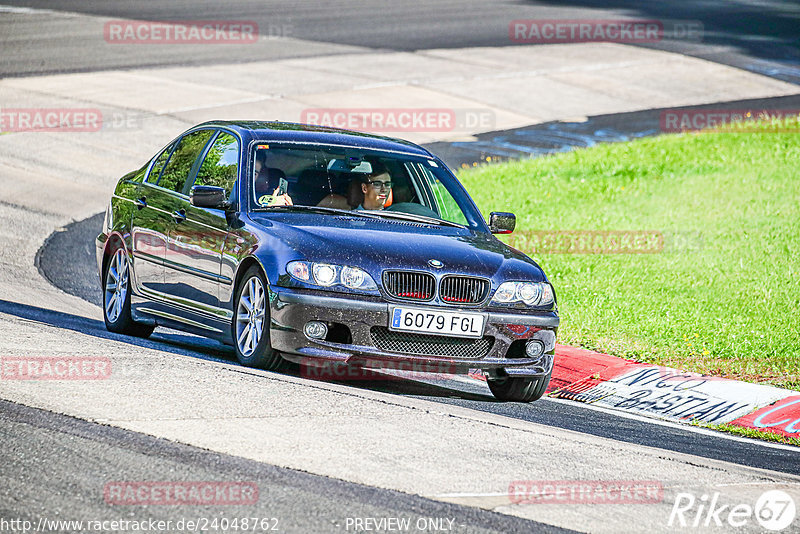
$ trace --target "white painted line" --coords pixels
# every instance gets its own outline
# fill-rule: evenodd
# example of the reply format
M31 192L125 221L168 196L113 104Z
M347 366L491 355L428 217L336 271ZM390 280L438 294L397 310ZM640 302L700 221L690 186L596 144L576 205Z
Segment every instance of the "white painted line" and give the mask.
M800 447L739 436L720 431L705 428L644 415L588 403L550 397L545 396L537 402L547 401L595 411L636 421L690 432L702 435L725 439L736 442L754 445L796 453L800 453ZM450 380L434 379L430 381L421 376L403 377L398 371L396 375L389 373L407 380L440 387L445 386L447 382L453 382L476 386L483 384L485 389L485 382L470 378L463 375L453 375Z
M433 497L436 498L450 498L473 497L506 497L509 495L508 492L502 493L454 493L438 494Z
M32 8L20 7L4 5L0 5L0 13L30 14L41 12L48 12L53 13L49 10L37 10Z
M79 13L64 11L59 11L48 9L33 8L4 5L0 5L0 13L25 14L31 15L40 14L54 14L70 16L75 16L80 15ZM90 15L83 15L88 17Z
M549 397L543 397L539 402L546 400L550 402L561 403L576 407L580 407L645 423L648 423L671 428L738 442L792 452L796 453L800 453L800 447L765 441L757 439L746 438L719 431L694 426L683 423L678 423L656 418L651 416L649 417L611 408L602 407L597 405Z
M755 481L753 482L747 482L725 483L718 483L713 486L718 487L739 487L754 486L758 487L763 486L774 487L775 484L774 481ZM786 482L785 485L792 486L800 486L800 482Z
M436 494L430 497L435 499L444 498L467 498L490 497L507 497L510 495L506 492L484 493L467 493L461 492L459 493L450 493ZM775 488L775 481L758 481L760 482L722 483L713 484L713 488L732 487L764 487ZM686 487L683 485L674 485L664 484L662 488L667 489L673 488L680 489ZM795 486L800 487L800 482L784 482L782 486ZM519 503L511 503L514 504L521 504Z

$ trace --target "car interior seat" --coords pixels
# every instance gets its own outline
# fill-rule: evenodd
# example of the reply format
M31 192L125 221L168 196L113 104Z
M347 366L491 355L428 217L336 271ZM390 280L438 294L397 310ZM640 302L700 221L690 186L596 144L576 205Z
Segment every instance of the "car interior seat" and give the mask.
M313 206L318 205L321 200L332 193L332 185L333 177L329 175L328 171L316 169L306 169L300 173L296 186L289 193L295 204Z

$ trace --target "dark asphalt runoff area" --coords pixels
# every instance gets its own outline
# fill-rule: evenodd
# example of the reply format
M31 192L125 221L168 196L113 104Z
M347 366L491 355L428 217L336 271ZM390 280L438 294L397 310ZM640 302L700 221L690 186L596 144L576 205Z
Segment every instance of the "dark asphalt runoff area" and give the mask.
M0 400L0 508L0 518L6 521L29 521L32 526L45 525L39 532L87 532L100 530L89 526L88 522L107 521L101 531L226 532L342 533L357 532L355 520L395 518L407 520L412 526L427 524L449 525L452 533L567 533L572 531L478 508L450 504L390 490L380 489L234 457ZM121 504L118 500L125 492L112 493L112 488L125 488L138 480L163 483L182 482L210 482L215 490L212 500L229 498L234 504L161 504L167 492L145 494L146 504ZM259 525L255 528L211 528L215 519L219 525L238 519ZM217 493L215 482L243 489L241 498L234 493ZM161 521L172 528L132 528L133 521L148 525ZM208 528L187 528L187 520ZM2 531L24 531L5 527Z
M2 5L54 11L28 13L1 8L0 27L0 76L18 76L152 66L194 65L232 63L344 52L333 45L398 51L516 45L509 35L509 24L515 20L655 20L674 30L676 23L702 29L684 36L674 31L662 39L643 46L684 54L757 72L794 83L800 83L800 4L791 0L711 0L700 2L693 0L578 0L562 1L496 0L439 0L435 2L368 0L332 0L322 3L313 2L246 0L169 2L80 0L3 0ZM119 19L166 21L209 20L241 20L257 22L261 38L256 45L234 45L204 46L200 52L193 46L121 45L104 42L103 23ZM303 41L282 42L274 37L292 37ZM308 44L328 45L328 50Z
M425 148L442 158L452 169L484 163L490 158L492 162L523 159L590 147L602 143L621 142L664 133L666 122L664 118L666 113L676 114L697 112L703 110L710 112L722 110L752 110L754 115L758 115L758 110L782 111L793 114L800 110L800 94L781 97L720 102L679 108L657 109L593 116L581 122L553 121L509 130L478 133L475 140L456 142L439 142L427 144Z
M544 398L531 404L497 402L483 383L448 380L429 383L412 380L344 382L349 386L455 405L532 422L656 448L730 462L753 467L800 475L800 451L793 452L768 446L757 440L735 440L720 434L701 434L690 429L625 417L589 408L579 403ZM66 292L82 298L99 306L102 298L94 257L94 240L102 226L103 213L72 224L51 235L37 254L37 264L40 272L53 284ZM159 328L150 339L131 338L108 333L99 317L97 321L0 301L0 312L51 323L62 328L69 328L100 337L117 339L144 346L205 359L220 359L235 362L234 350L211 340Z

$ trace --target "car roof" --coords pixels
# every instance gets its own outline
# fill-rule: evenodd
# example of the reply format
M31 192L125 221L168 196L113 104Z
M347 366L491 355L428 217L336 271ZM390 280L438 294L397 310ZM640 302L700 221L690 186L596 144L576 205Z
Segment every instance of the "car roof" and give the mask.
M258 140L267 140L275 142L284 142L307 143L338 145L399 152L429 157L433 156L429 151L414 143L405 140L372 134L342 129L305 124L274 121L208 121L196 127L206 127L210 126L223 127L236 131L244 139L249 141Z

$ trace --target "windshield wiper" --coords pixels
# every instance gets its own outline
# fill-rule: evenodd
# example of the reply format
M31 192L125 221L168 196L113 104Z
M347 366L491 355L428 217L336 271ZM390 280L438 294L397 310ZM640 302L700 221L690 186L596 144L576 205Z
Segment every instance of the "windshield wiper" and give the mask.
M456 227L459 228L466 228L464 225L446 220L425 216L424 215L410 214L404 212L396 211L377 210L372 212L381 216L382 217L394 218L416 222Z
M265 206L257 208L252 211L264 212L269 211L307 211L321 213L329 213L334 214L369 218L374 219L379 219L378 215L360 210L347 210L343 209L317 206L293 205L281 205L279 206Z

